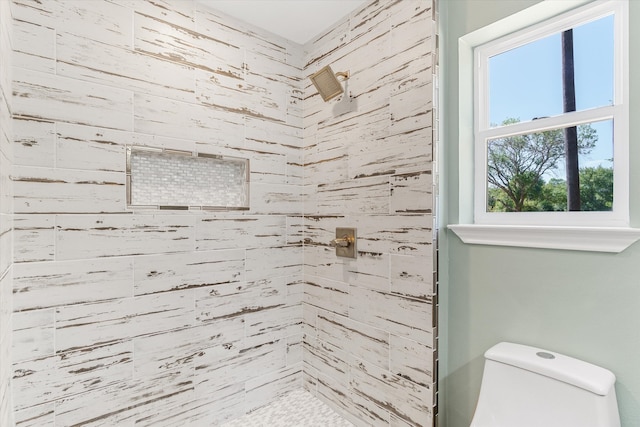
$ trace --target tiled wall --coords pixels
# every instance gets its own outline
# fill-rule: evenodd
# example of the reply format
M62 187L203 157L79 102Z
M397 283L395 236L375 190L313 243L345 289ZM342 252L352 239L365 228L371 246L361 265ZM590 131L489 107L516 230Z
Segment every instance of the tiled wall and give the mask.
M303 204L301 47L207 10L194 1L130 0L16 0L12 3L14 40L13 73L15 232L13 275L13 402L17 426L117 425L122 426L209 426L262 405L283 393L302 386L302 242L298 231ZM251 161L251 210L241 213L171 212L151 210L126 211L126 145L142 145L247 158ZM7 387L7 376L3 370L2 387ZM2 355L7 351L4 328ZM3 16L8 2L1 0ZM4 254L1 271L7 270Z
M304 351L305 387L336 408L357 426L431 426L433 421L434 383L434 280L432 214L432 123L434 27L431 0L374 1L307 45L306 76L330 63L334 71L350 70L352 76L344 85L348 95L325 104L307 82L304 107L305 183L310 197L305 204L304 234L305 238ZM334 238L335 227L358 227L358 252L357 260L336 257L328 242Z
M0 426L13 426L13 417L11 395L10 391L12 372L11 362L12 334L11 312L12 308L12 271L11 267L12 255L12 198L10 180L10 176L12 153L12 122L11 118L12 96L11 92L12 26L10 4L9 0L0 0Z
M432 249L432 19L431 0L373 1L303 48L202 7L193 0L12 0L13 25L7 25L7 0L0 0L3 23L13 31L13 124L3 118L2 129L15 143L0 145L6 165L13 159L12 182L0 164L0 219L13 219L13 247L2 243L11 241L11 222L0 222L2 282L2 356L9 352L7 337L13 336L13 404L17 426L114 425L211 425L263 405L283 393L303 385L359 426L427 426L432 423L434 327L432 321L434 291ZM126 211L125 145L142 145L249 158L251 162L251 210L244 213ZM351 96L323 103L306 77L327 63L352 75L344 87ZM338 259L328 246L336 226L358 226L358 259ZM4 59L9 49L0 49L3 91L10 87ZM4 356L0 386L7 388L9 379ZM14 210L3 201L13 193ZM0 32L5 47L9 30Z

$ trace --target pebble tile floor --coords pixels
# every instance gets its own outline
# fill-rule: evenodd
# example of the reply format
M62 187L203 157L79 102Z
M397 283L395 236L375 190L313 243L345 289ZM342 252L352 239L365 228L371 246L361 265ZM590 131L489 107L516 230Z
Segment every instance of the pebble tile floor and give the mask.
M303 389L291 392L267 406L256 410L242 417L226 423L221 427L353 427L353 424L343 418L335 412L327 405Z

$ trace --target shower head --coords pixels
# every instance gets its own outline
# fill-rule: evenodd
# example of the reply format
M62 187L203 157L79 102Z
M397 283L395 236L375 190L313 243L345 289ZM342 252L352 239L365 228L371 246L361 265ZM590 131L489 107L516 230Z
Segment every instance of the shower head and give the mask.
M348 79L349 77L349 71L334 73L331 68L327 65L309 77L325 102L343 93L344 91L342 85L337 77L339 76Z

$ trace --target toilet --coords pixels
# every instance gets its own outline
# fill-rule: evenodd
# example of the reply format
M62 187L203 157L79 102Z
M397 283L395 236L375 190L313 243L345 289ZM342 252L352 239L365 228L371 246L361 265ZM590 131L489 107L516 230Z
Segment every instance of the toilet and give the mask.
M485 354L485 364L479 398L473 419L470 427L621 427L614 385L616 376L608 370L573 358L549 351L518 344L502 342L489 349Z

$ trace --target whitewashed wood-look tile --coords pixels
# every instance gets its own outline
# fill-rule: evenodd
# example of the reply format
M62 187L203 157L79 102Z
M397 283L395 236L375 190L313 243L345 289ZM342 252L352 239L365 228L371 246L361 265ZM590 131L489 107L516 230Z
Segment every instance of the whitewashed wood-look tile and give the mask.
M257 118L247 117L245 126L246 132L246 147L254 150L285 155L291 155L292 151L297 154L303 147L303 138L301 126L295 126Z
M133 377L133 361L134 355L131 341L111 345L99 346L60 354L56 362L56 375L60 390L53 395L60 398L89 392Z
M378 37L374 34L370 34L364 39L357 41L361 43L368 43L359 48L355 46L352 52L344 57L353 75L345 85L349 90L350 95L356 103L356 111L371 108L376 105L387 105L389 97L392 92L392 88L389 82L393 77L394 68L398 66L395 58L389 56L389 47L386 41L387 34L383 34ZM355 67L349 64L356 64Z
M14 363L14 377L13 384L15 408L18 410L41 404L55 401L78 393L97 389L131 377L131 362L132 356L130 343L123 343L113 346L93 348L89 351L52 356Z
M318 123L318 130L316 134L316 146L313 150L319 153L344 148L349 142L377 140L386 136L389 134L389 125L391 118L388 99L380 103L367 105L365 108L359 109L352 114L339 115L328 119Z
M196 23L197 31L221 42L247 47L279 60L285 62L287 58L287 48L291 43L271 33L218 11L213 7L198 3L196 13Z
M64 352L75 349L80 349L106 343L116 343L137 337L159 333L193 325L193 299L190 293L180 292L172 292L163 294L144 296L90 304L59 307L56 312L56 352Z
M244 385L232 385L232 386L199 396L197 392L189 393L191 399L185 402L179 407L159 409L157 413L147 419L137 422L136 426L161 427L185 427L218 426L229 420L237 418L244 415Z
M343 215L321 215L309 214L307 213L303 219L303 228L301 232L304 237L304 241L308 246L304 248L306 250L309 245L328 246L331 240L335 238L335 231L337 227L348 227L355 226L355 221Z
M434 383L434 379L432 371L433 363L433 353L434 351L432 347L406 338L397 336L392 334L390 337L390 349L389 353L390 367L390 371L401 377L412 381L424 387L430 387Z
M373 214L388 214L390 209L389 202L390 193L389 176L383 176L354 180L340 181L318 185L317 190L318 215L350 215Z
M134 50L166 59L188 66L210 72L242 78L244 74L243 66L244 56L244 51L236 45L226 43L198 32L137 12L134 17Z
M13 220L14 227L13 236L14 240L13 249L14 262L29 262L53 260L55 256L55 217L50 215L14 215Z
M200 322L209 322L227 318L231 318L251 313L258 313L284 306L287 302L287 284L284 276L245 283L230 283L200 288L194 291L196 320Z
M305 336L304 341L304 362L313 368L316 372L315 377L318 379L322 377L330 377L340 384L348 384L349 378L349 354L341 348L320 340L316 338Z
M305 280L304 303L316 307L332 312L348 315L348 301L349 297L348 290L348 284L343 282L328 279L323 277L315 276L305 275Z
M348 159L349 174L350 178L373 176L384 174L400 174L425 171L425 165L430 165L432 158L432 150L431 146L432 134L431 128L425 128L402 134L389 136L379 140L355 142L349 146Z
M284 341L275 340L255 346L245 347L238 351L231 352L222 358L219 351L210 352L206 351L196 367L195 388L197 394L219 390L235 384L243 384L253 377L285 367L286 361L286 346Z
M390 414L390 418L389 427L415 427L410 423L394 414Z
M217 322L214 329L209 325L175 330L148 336L140 337L133 340L135 358L134 359L134 373L136 378L148 377L175 370L180 370L191 373L199 363L206 349L234 341L241 330L238 326L238 320L232 319ZM233 333L237 336L229 336Z
M298 215L302 214L304 195L304 190L300 185L276 184L258 182L251 185L250 203L251 207L250 212L254 214L285 215Z
M196 2L192 0L181 0L178 2L170 0L108 0L114 3L130 8L144 15L168 22L174 23L188 29L195 29L195 14Z
M112 2L102 1L70 0L53 0L45 2L39 2L31 0L16 0L12 9L14 19L31 23L61 31L68 31L85 38L123 47L131 47L131 42L133 37L131 11Z
M390 279L391 287L391 293L427 300L431 299L434 293L434 284L433 277L435 269L432 256L425 254L424 256L398 255L390 255L390 267L391 275Z
M433 128L433 112L431 101L433 97L433 88L430 83L419 87L415 87L410 91L406 91L390 97L390 110L392 113L392 118L390 126L390 134L397 134L410 132L416 129Z
M392 80L388 83L391 87L391 94L394 95L406 91L410 91L432 81L435 70L433 66L433 59L435 55L427 46L433 44L431 37L426 43L405 50L397 54L394 59L396 66L392 71ZM433 100L431 95L429 101Z
M124 212L126 201L125 175L121 173L85 171L79 171L25 167L14 167L12 178L14 185L15 198L14 207L16 213L89 213Z
M108 259L56 262L21 263L14 265L14 311L25 311L66 305L79 304L123 298L131 296L133 291L133 261L128 258L112 258Z
M389 255L384 253L375 253L360 251L359 249L358 254L357 262L345 264L347 271L343 273L346 280L350 284L377 290L384 291L388 291L390 284L390 278Z
M384 253L375 253L358 250L358 255L357 259L342 258L335 255L335 249L327 247L323 242L323 246L311 247L305 247L305 273L309 275L383 291L388 292L390 287L389 282L389 255ZM335 231L332 236L328 236L327 242L335 236Z
M327 182L327 176L333 181L343 181L347 179L349 175L348 163L349 159L348 148L344 147L318 153L308 153L305 157L305 177L304 181L305 185L319 185Z
M390 28L389 17L395 5L382 2L378 2L359 9L351 13L350 26L350 34L352 39L356 39L368 33L375 31L376 27Z
M0 252L3 256L0 260L0 274L6 274L11 270L13 256L12 251L13 236L11 216L10 214L0 214ZM10 311L10 308L6 309Z
M280 306L259 312L253 313L249 313L245 316L246 324L246 330L245 345L254 346L265 344L275 340L281 340L285 343L286 338L297 335L302 334L302 305L296 305L292 306Z
M252 411L280 398L291 392L300 388L302 384L302 364L298 364L290 367L286 367L276 371L268 373L260 377L247 381L246 388L246 403L248 412Z
M424 171L426 172L390 176L391 196L389 201L391 213L432 213L433 201L433 183L431 171Z
M322 342L326 342L336 347L341 348L348 352L352 358L365 360L385 369L389 369L389 354L390 344L389 333L383 330L375 328L359 322L354 321L347 317L338 315L331 313L323 313L318 315L317 329L318 333L318 340Z
M68 33L58 33L56 38L57 74L79 80L91 82L128 90L161 96L173 99L191 102L195 101L194 69L188 66L164 60L125 48L94 41Z
M81 126L64 123L57 123L56 128L56 164L58 168L102 171L125 172L126 166L126 145L134 145L138 140L133 133L93 127Z
M289 173L288 156L249 149L239 150L240 157L247 158L250 160L251 177L250 180L253 183L257 182L279 184L288 184L300 182L288 179Z
M302 376L303 388L308 391L314 395L318 395L316 391L318 382L317 379L317 372L307 363L303 362L303 369Z
M149 95L135 94L134 99L135 116L134 117L135 131L160 136L178 138L186 138L194 140L201 140L214 145L219 145L223 147L240 147L244 144L243 121L242 115L224 110L211 108L210 106L192 104Z
M54 319L55 311L51 309L22 313L14 313L12 318L13 332L12 339L13 343L12 352L12 362L14 363L36 358L42 358L54 355Z
M56 259L61 260L83 259L99 257L187 252L194 250L194 232L195 220L194 216L172 215L61 215L57 217L56 246Z
M286 244L291 245L299 245L304 243L305 235L305 228L304 226L305 220L304 216L286 216Z
M134 289L135 295L140 295L187 289L191 289L226 284L236 284L244 280L245 260L245 250L225 250L221 251L194 252L148 256L140 256L135 258L133 275L135 284Z
M32 406L23 410L14 411L15 417L15 427L55 427L55 403L48 403L42 405Z
M260 53L277 61L285 63L289 62L290 54L290 50L297 51L298 45L261 28L250 24L246 22L222 13L207 5L202 5L198 4L196 14L197 30L217 40L242 46L246 48Z
M19 20L14 20L13 29L13 40L14 46L12 62L14 66L39 71L51 73L55 73L55 30L52 28Z
M433 248L432 241L432 215L390 215L388 216L376 216L356 217L353 221L358 230L358 251L377 253L384 253L421 256L431 256Z
M176 423L168 425L175 427L181 427L185 425L183 420L186 419L192 427L215 425L219 425L228 420L237 418L245 414L245 392L244 383L234 384L216 390L212 390L205 387L200 388L196 386L194 391L194 398L189 402L185 403L179 412L175 409L173 413L168 415L167 419L171 420L176 412L181 416Z
M397 335L410 338L427 345L433 346L432 305L429 301L423 301L353 286L349 290L349 318Z
M195 72L196 94L196 98L199 103L233 111L240 113L245 113L261 117L254 111L250 110L252 103L249 85L244 81L243 76L219 74L206 70L198 70Z
M175 371L168 373L164 373L151 379L145 378L125 381L87 393L80 394L61 401L56 405L56 423L63 425L78 425L89 424L98 426L115 426L153 425L153 419L161 414L166 416L166 411L176 410L192 399L193 395L192 375Z
M286 340L286 366L291 366L297 364L301 364L303 361L303 334L290 336Z
M388 410L381 408L352 390L347 383L341 383L329 376L325 375L320 375L317 380L318 386L318 397L340 411L340 413L357 427L388 427L389 423L389 414Z
M337 22L327 29L310 40L305 46L307 53L305 64L305 68L316 68L312 72L319 70L323 65L317 64L334 52L340 53L341 49L350 41L349 32L349 20L344 19Z
M250 281L261 280L282 276L296 276L302 274L302 261L303 257L302 248L298 246L281 246L283 247L259 248L246 249L246 280Z
M304 339L311 338L315 338L317 335L317 318L319 314L324 311L314 306L308 304L303 301L303 317L302 319L303 323L303 327Z
M13 86L14 90L13 111L16 116L44 120L50 120L125 130L132 130L133 102L133 96L131 92L117 88L79 81L74 79L22 69L15 72Z
M303 274L298 277L290 277L286 284L286 289L287 305L291 306L296 305L302 304L304 295L304 287Z
M210 250L240 248L267 247L274 247L283 246L286 242L286 217L275 215L263 216L222 214L213 216L207 216L197 219L196 226L196 250Z
M251 96L252 103L251 108L256 113L250 114L258 117L283 123L287 123L287 111L289 100L288 96L291 86L280 82L274 81L267 77L261 75L249 74L245 78L248 92Z
M55 166L55 141L56 135L54 122L46 121L15 118L13 121L13 131L14 139L13 156L14 165L53 167Z
M389 410L413 425L425 427L431 425L433 395L431 390L411 382L364 361L351 369L351 379L350 383L356 394L360 394L374 404L381 402L388 406Z
M393 28L402 28L402 25L423 19L428 20L432 19L432 0L415 0L407 7L391 8L389 19Z

